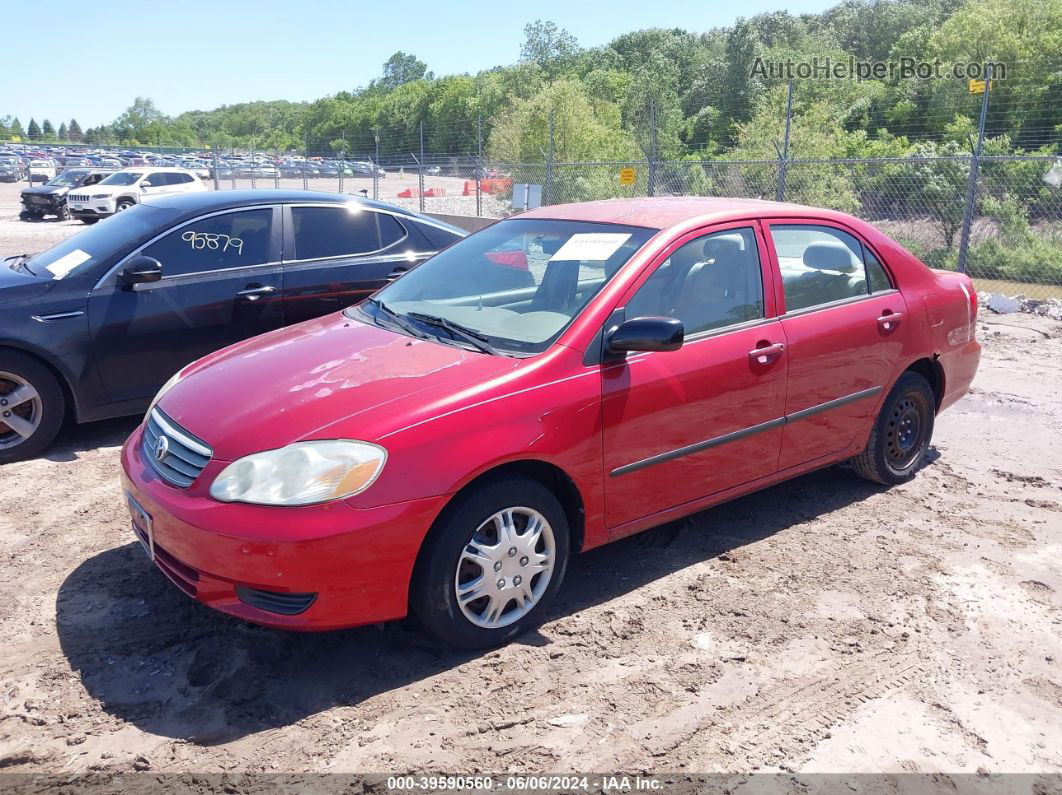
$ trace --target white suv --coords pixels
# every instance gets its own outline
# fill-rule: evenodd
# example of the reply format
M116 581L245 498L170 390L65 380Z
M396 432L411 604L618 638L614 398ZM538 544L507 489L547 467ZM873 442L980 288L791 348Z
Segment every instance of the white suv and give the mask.
M205 191L207 187L197 176L182 168L131 167L116 172L93 186L86 192L79 191L68 194L67 203L71 216L91 225L100 219L129 208L143 199L156 195Z

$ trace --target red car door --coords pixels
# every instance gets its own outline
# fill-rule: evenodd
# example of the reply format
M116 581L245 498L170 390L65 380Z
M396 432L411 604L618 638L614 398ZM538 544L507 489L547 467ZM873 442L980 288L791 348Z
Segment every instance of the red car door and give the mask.
M687 332L683 346L677 351L630 354L623 360L602 365L603 441L606 523L618 536L625 535L623 525L775 472L781 442L785 393L786 359L780 322L775 316L774 287L762 236L757 224L745 222L686 235L675 242L625 298L624 318L660 315L681 318Z
M850 231L836 224L819 220L789 219L770 222L768 227L772 258L777 268L778 303L785 308L781 320L788 362L788 382L785 406L786 420L778 469L782 470L839 452L849 445L866 427L898 369L908 325L904 299L872 251Z

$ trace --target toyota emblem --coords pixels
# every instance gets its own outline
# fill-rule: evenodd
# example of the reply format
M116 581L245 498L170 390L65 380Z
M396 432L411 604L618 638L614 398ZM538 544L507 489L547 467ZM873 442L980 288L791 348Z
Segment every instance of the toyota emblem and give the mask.
M169 450L169 441L166 436L160 435L155 445L154 452L156 460L161 462L165 457Z

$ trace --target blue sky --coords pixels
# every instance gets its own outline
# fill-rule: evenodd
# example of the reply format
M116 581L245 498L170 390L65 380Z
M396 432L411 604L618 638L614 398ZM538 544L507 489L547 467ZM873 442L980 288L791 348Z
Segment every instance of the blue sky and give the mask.
M649 27L679 27L698 32L733 23L734 18L784 8L792 13L822 11L839 0L745 0L739 3L699 4L684 0L611 0L602 4L563 0L470 2L430 0L401 0L394 2L235 0L185 0L165 3L122 0L100 3L61 3L53 7L19 0L4 5L4 59L8 67L0 87L0 116L15 115L26 125L31 117L57 124L74 116L84 128L111 121L138 95L150 97L167 114L257 99L308 100L363 85L380 73L382 63L397 49L417 54L437 75L475 71L518 60L523 25L537 18L552 20L575 35L582 46L597 46L629 31Z

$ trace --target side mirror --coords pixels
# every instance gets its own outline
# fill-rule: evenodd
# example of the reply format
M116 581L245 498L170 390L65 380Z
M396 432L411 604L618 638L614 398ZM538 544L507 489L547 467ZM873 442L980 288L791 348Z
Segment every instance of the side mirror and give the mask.
M129 286L142 283L158 282L162 277L162 264L157 260L151 257L140 255L131 259L122 270L121 275L122 283Z
M150 187L147 183L143 183L139 186L141 191L145 191Z
M684 327L682 321L676 318L657 316L634 317L607 331L605 341L605 351L610 354L619 354L638 351L674 351L682 346L684 339Z

